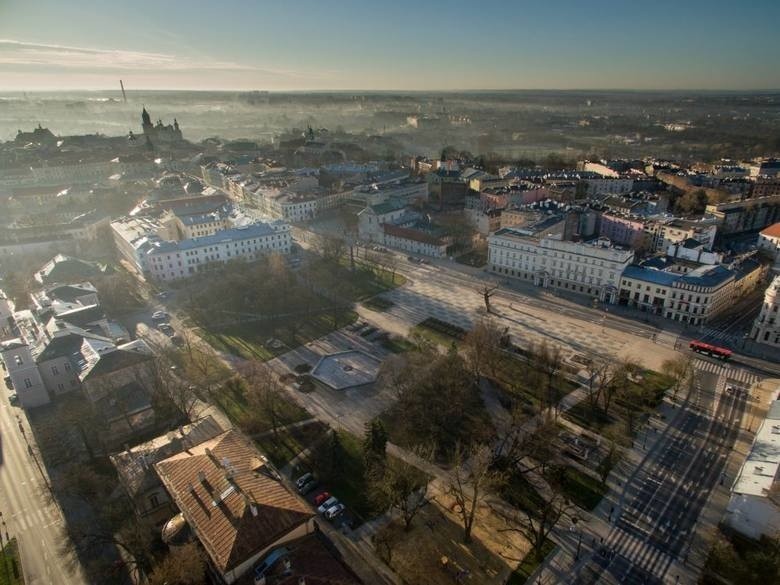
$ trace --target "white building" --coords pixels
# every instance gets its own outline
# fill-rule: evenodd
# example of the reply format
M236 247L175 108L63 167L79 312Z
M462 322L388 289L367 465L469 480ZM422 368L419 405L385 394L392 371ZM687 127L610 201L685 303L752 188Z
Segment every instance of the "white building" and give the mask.
M757 342L780 348L780 275L777 275L767 289L765 295L761 310L754 322L751 332L751 338Z
M615 177L617 178L587 178L583 180L587 187L587 196L600 198L612 195L622 195L630 193L633 189L635 181L631 178Z
M257 223L216 232L210 235L179 241L153 241L146 250L144 264L148 273L152 278L162 281L170 281L188 277L207 269L211 265L241 258L252 260L269 253L288 254L291 248L292 240L289 224L280 223Z
M597 297L604 302L617 303L621 275L634 259L634 251L612 246L608 239L600 239L589 242L577 242L561 240L559 236L542 236L521 228L503 228L488 238L489 254L488 262L491 272L531 281L537 286L561 288Z
M391 199L380 203L369 205L357 214L358 220L358 236L361 241L376 242L382 242L384 235L382 224L389 223L395 224L406 215L405 204L402 200L396 199Z
M680 219L672 219L671 221L663 222L656 226L655 247L656 251L666 251L671 245L678 244L690 239L695 240L704 245L705 250L712 250L717 232L717 224L713 221L695 221Z
M694 325L704 324L733 304L736 285L736 274L722 265L703 265L686 273L635 266L630 266L623 272L620 283L619 302L644 311L662 315L669 319Z
M435 228L430 230L412 226L408 227L387 223L382 225L384 235L383 242L385 246L411 253L440 258L446 257L449 248L454 242L453 238L439 233Z
M776 265L780 265L780 223L776 223L761 231L758 238L757 245L758 248L767 254L775 261Z
M780 400L774 400L770 406L767 416L758 429L751 449L731 489L731 494L726 514L725 521L733 528L748 537L758 539L762 536L776 536L780 522L780 507L769 497L770 491L778 479L778 471L780 467Z

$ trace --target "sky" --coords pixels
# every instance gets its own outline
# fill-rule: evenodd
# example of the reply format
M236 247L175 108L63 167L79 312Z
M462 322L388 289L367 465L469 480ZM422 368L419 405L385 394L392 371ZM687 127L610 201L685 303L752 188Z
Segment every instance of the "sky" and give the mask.
M121 77L128 89L271 90L646 89L684 89L735 90L780 89L780 34L780 0L754 0L744 7L732 0L545 0L426 0L0 0L0 90L115 89Z

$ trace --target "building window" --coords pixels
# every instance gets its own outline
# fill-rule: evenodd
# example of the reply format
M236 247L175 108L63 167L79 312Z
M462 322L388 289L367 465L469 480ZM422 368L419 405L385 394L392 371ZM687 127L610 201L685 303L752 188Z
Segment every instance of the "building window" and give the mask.
M159 498L157 494L152 494L149 498L149 502L151 507L154 508L158 507L160 505Z
M32 387L32 383L30 378L25 378L24 380L25 388L30 388Z
M52 366L51 370L53 375L59 375L59 372L57 366Z

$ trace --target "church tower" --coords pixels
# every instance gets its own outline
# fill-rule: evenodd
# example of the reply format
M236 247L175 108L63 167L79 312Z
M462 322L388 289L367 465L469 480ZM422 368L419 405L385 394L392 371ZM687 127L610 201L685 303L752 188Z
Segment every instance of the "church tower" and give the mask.
M151 132L153 128L151 121L150 116L145 107L143 107L142 114L142 126L144 134L148 136Z

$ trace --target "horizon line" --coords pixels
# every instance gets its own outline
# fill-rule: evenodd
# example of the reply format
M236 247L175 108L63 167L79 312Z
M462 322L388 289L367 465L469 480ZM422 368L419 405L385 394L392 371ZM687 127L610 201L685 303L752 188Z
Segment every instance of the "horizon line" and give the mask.
M213 89L193 88L165 88L141 87L132 89L124 88L127 93L146 91L173 92L215 92L234 93L238 92L289 93L342 93L346 92L359 93L473 93L496 92L552 91L561 92L681 92L708 93L716 92L733 93L769 93L780 92L780 87L774 88L747 88L743 89L715 88L617 88L613 87L571 88L538 87L532 88L464 88L442 89L433 88L421 89L402 89L398 88L384 89L350 88L339 89L335 88L316 89L312 88L296 89L250 89L228 88ZM78 88L27 88L4 90L0 90L0 94L29 93L51 93L80 91L89 92L114 92L121 93L121 89L107 88L93 88L82 87Z

